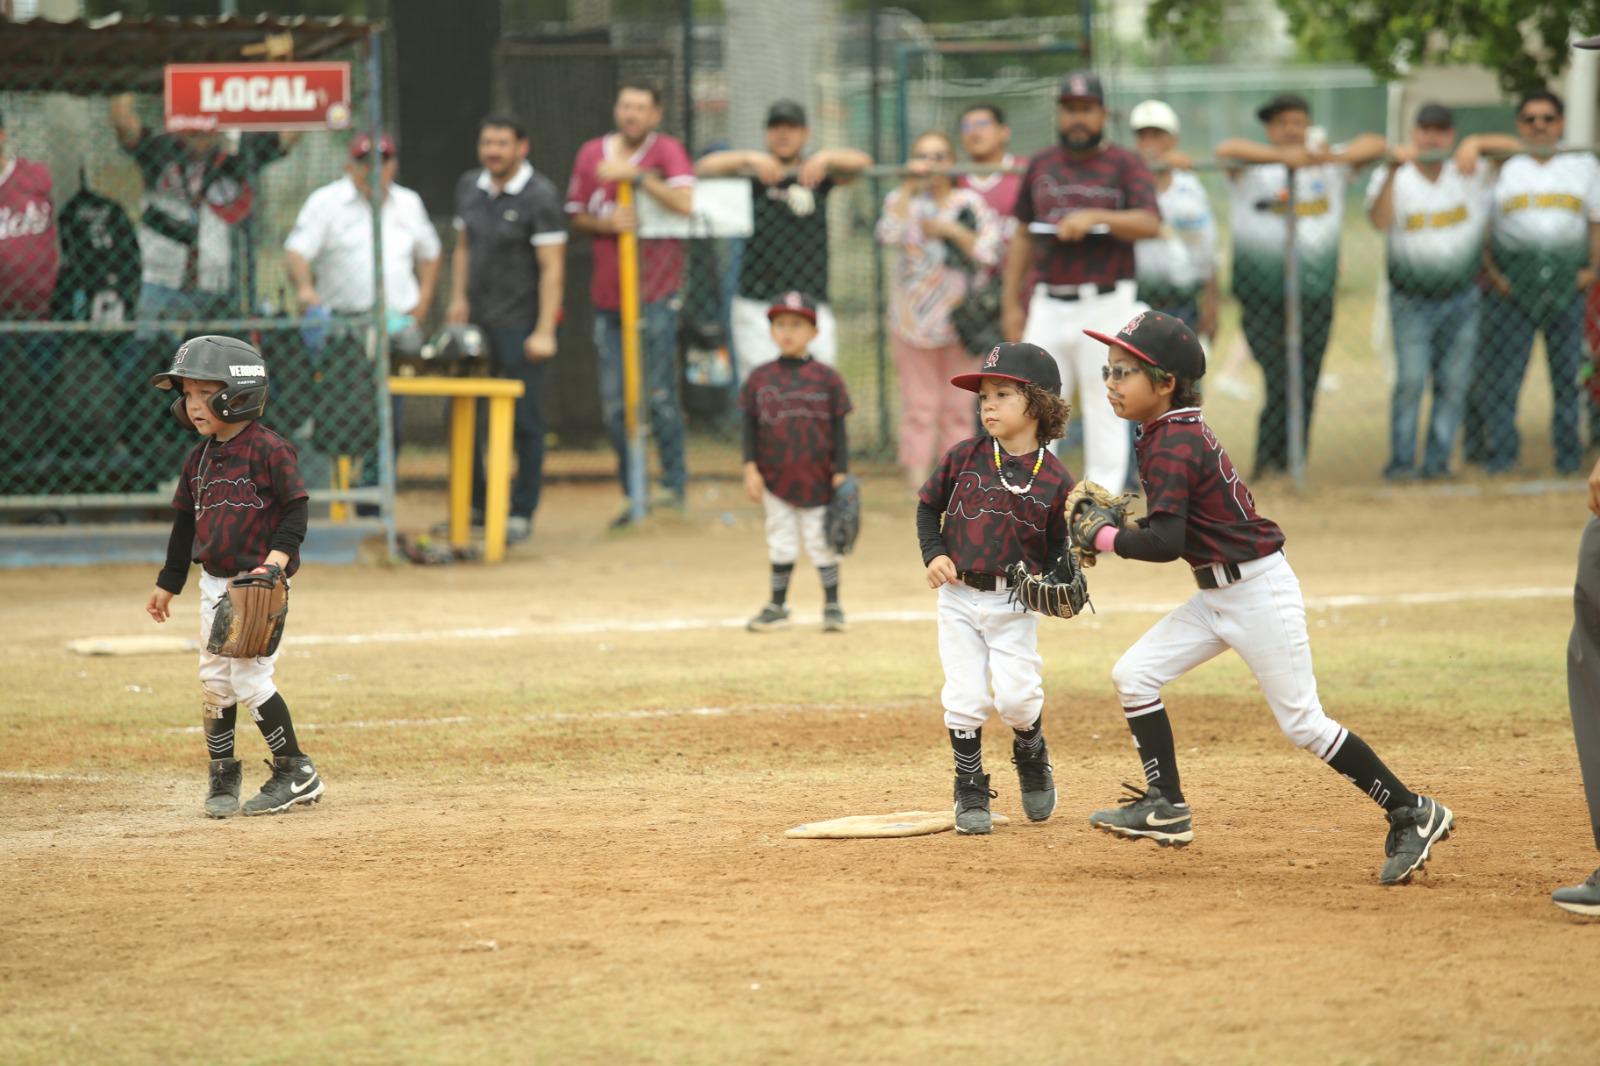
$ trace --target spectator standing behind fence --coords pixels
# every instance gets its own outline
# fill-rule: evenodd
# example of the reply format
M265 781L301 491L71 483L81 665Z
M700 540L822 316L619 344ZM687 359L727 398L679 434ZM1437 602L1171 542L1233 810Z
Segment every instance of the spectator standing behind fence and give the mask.
M1200 337L1210 337L1215 334L1219 286L1216 278L1217 228L1206 191L1191 169L1192 161L1178 149L1180 122L1174 110L1162 100L1145 100L1130 111L1129 123L1135 134L1137 152L1153 171L1161 222L1160 236L1135 244L1136 275L1139 300L1152 309L1182 320Z
M298 139L299 133L245 133L231 152L223 136L213 132L151 133L136 114L133 94L123 94L110 99L110 118L120 145L136 162L146 185L138 231L143 277L138 314L140 318L200 318L242 313L239 288L244 240L238 230L255 209L256 191L253 184L261 168L287 154Z
M1002 109L996 104L986 102L968 106L959 117L958 128L961 146L974 166L1004 168L991 173L961 175L957 186L970 189L981 195L1000 221L1002 235L1007 251L1019 224L1013 212L1022 181L1020 171L1026 162L1008 151L1011 132Z
M989 273L999 265L1002 242L1000 221L977 192L957 186L947 171L955 161L955 142L940 130L921 134L913 144L907 177L886 198L875 235L893 253L889 315L890 344L901 392L898 457L909 486L919 488L940 456L972 433L973 411L970 397L948 387L949 379L972 368L973 354L963 346L949 316L965 296L975 272Z
M302 310L310 315L367 316L375 310L370 134L361 133L352 141L345 176L310 193L284 243L286 267ZM359 485L377 485L377 388L362 331L334 326L311 356L316 369L314 446L329 456L364 456ZM418 193L394 182L398 166L394 142L384 133L379 142L384 297L390 334L417 326L431 305L439 270L440 242ZM359 505L358 513L372 513L370 505Z
M1517 124L1524 143L1535 151L1509 158L1501 167L1493 189L1489 239L1483 262L1490 289L1485 302L1477 361L1468 400L1465 456L1489 473L1506 473L1517 464L1520 442L1514 418L1535 332L1544 334L1553 398L1551 433L1557 473L1568 474L1578 471L1583 453L1578 431L1578 376L1583 360L1583 310L1585 296L1600 272L1600 165L1588 150L1552 155L1564 132L1564 106L1558 95L1539 89L1524 96L1517 109Z
M1484 138L1470 136L1462 141L1456 159L1419 161L1421 154L1442 155L1455 147L1456 137L1452 112L1440 104L1427 104L1419 109L1409 144L1394 148L1390 162L1374 170L1366 195L1368 219L1386 235L1389 302L1396 367L1391 409L1391 456L1383 475L1390 480L1406 480L1419 473L1416 460L1420 405L1427 380L1432 375L1432 400L1420 475L1427 480L1448 476L1450 459L1461 423L1479 327L1479 292L1475 281L1481 264L1487 205L1488 168L1477 165Z
M1264 371L1265 393L1258 429L1253 478L1288 471L1288 363L1285 333L1285 274L1289 177L1293 173L1296 217L1295 243L1299 266L1304 440L1309 444L1316 390L1332 324L1345 193L1354 171L1382 156L1388 147L1383 136L1363 133L1335 150L1309 146L1310 106L1300 95L1280 94L1256 111L1268 141L1265 145L1242 138L1227 139L1214 150L1218 158L1237 164L1229 170L1233 251L1233 291L1240 304L1243 329L1252 354Z
M557 352L556 328L563 301L566 225L561 198L555 186L528 163L528 135L516 117L491 114L479 123L478 152L480 167L464 173L457 184L451 295L446 318L453 324L474 323L487 339L494 376L519 380L526 388L515 407L514 434L517 468L513 483L507 533L512 542L528 539L541 493L545 432L543 382L546 362ZM473 506L481 515L485 497L483 462L486 414L477 421L480 442L474 453Z
M58 272L57 229L50 170L46 164L10 154L4 117L0 114L0 321L36 320L48 317Z
M733 343L738 379L742 382L753 368L779 357L767 319L767 310L774 300L791 291L800 291L816 302L817 334L808 351L816 360L831 366L837 363L837 327L828 299L828 247L827 202L832 189L849 183L855 175L873 163L870 155L855 149L830 149L804 154L810 134L804 107L792 100L780 100L771 105L766 119L766 151L721 151L701 158L695 170L703 178L752 173L753 233L744 245L731 313Z
M1022 180L1013 214L1028 231L1011 244L1004 271L1003 328L1006 339L1027 341L1049 352L1060 366L1064 397L1077 391L1085 439L1085 478L1117 492L1127 480L1131 445L1127 427L1110 407L1099 375L1105 361L1104 348L1084 338L1085 328L1114 333L1144 306L1137 301L1134 242L1156 237L1161 224L1153 177L1141 158L1127 149L1103 143L1106 112L1100 79L1092 73L1076 72L1063 77L1057 93L1056 116L1059 143L1034 154ZM1031 267L1040 280L1025 308L1021 289Z
M617 205L618 182L635 182L636 197L648 195L672 213L690 215L695 177L684 145L657 130L663 116L659 92L652 86L626 82L619 90L614 107L615 131L584 143L576 156L564 204L574 230L594 238L590 295L594 313L602 412L618 461L618 473L625 495L628 490L628 455L623 386L618 234L638 229L638 209ZM685 495L684 422L678 395L676 298L683 279L684 252L679 239L641 240L639 262L641 354L644 403L662 467L661 480L674 507L683 508ZM611 526L618 529L632 522L632 510L626 508Z

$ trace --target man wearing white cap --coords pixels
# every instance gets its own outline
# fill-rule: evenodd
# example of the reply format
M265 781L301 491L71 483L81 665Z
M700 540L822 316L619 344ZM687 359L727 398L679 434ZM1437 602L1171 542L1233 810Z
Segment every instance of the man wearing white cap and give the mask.
M1218 296L1216 273L1217 227L1205 189L1190 168L1191 160L1177 149L1180 126L1177 114L1166 102L1152 99L1141 102L1130 111L1129 122L1136 138L1136 150L1153 171L1162 224L1159 237L1135 243L1136 275L1139 299L1150 308L1180 319L1202 337L1215 333Z

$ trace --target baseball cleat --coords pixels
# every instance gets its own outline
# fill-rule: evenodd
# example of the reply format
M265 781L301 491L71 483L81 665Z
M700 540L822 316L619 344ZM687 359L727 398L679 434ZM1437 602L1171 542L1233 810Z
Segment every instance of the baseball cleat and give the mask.
M1448 838L1453 825L1453 814L1450 809L1427 797L1421 797L1419 806L1403 808L1387 813L1390 828L1385 844L1385 854L1389 857L1380 875L1380 883L1387 885L1408 883L1416 871L1423 869L1433 845Z
M317 803L324 792L324 784L309 758L304 756L274 758L266 763L272 770L272 776L262 785L259 793L244 804L242 810L245 815L261 815L285 812L297 805Z
M1600 917L1600 869L1598 869L1579 885L1557 889L1552 895L1552 901L1559 907L1571 913L1591 917Z
M211 759L209 770L209 790L205 803L205 815L214 818L226 818L239 812L242 772L240 759L235 758Z
M823 617L823 632L844 632L847 628L844 614L840 605L836 604L828 604L824 606Z
M788 626L791 611L785 606L781 606L775 603L769 602L763 606L756 616L752 617L747 623L746 629L753 632L762 632Z
M992 832L992 819L989 802L997 794L989 788L990 777L986 774L957 775L955 780L954 793L955 832L962 835L985 835Z
M1123 787L1130 792L1119 807L1097 811L1090 816L1090 826L1127 839L1149 839L1162 847L1182 847L1193 841L1192 814L1188 803L1174 804L1163 795L1159 786L1149 785L1143 790L1124 782Z
M1030 821L1043 822L1049 818L1056 806L1056 792L1053 780L1053 772L1045 742L1041 739L1036 750L1030 753L1014 740L1012 761L1016 768L1023 808Z

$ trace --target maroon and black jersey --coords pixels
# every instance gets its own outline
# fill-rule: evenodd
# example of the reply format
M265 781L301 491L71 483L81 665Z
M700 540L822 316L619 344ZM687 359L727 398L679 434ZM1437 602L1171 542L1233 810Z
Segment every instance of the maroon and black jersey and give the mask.
M1119 211L1145 209L1159 215L1155 183L1150 170L1137 154L1109 144L1088 158L1076 158L1058 145L1037 152L1030 160L1013 209L1024 233L1031 222L1054 223L1073 211L1091 209ZM1134 244L1107 234L1095 234L1073 243L1035 236L1033 266L1041 281L1049 286L1091 284L1103 289L1135 277Z
M227 442L206 437L189 452L172 502L175 510L193 512L195 523L193 556L209 573L227 577L257 567L270 551L286 505L308 496L301 477L294 446L258 422L253 421ZM298 552L291 553L285 572L291 576L299 568Z
M1140 478L1150 514L1168 513L1184 518L1184 560L1195 567L1221 562L1245 562L1270 555L1283 547L1286 538L1278 525L1256 513L1253 497L1198 408L1172 410L1139 429L1135 446Z
M1000 575L1011 564L1022 561L1030 572L1042 572L1053 554L1063 547L1067 534L1064 501L1076 482L1059 460L1047 450L1029 491L1019 495L1003 485L995 464L994 438L983 434L953 446L918 493L919 506L943 513L942 542L957 570ZM1018 487L1028 484L1037 453L1012 456L1000 450L1005 481Z
M779 358L753 369L740 390L739 407L754 430L753 458L766 486L774 495L797 508L826 505L831 498L833 473L844 470L839 453L841 419L853 409L844 380L834 369L809 357L803 359Z

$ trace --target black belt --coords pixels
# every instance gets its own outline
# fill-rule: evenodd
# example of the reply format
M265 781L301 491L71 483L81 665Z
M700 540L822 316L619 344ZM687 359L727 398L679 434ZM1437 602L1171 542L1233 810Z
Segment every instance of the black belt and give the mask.
M982 572L968 571L958 571L957 577L961 582L969 587L980 591L993 592L1000 588L1010 588L1009 578L1005 576Z
M1208 565L1192 569L1197 585L1202 590L1214 590L1222 586L1218 584L1213 566ZM1221 564L1228 578L1228 583L1234 583L1240 580L1241 572L1238 564L1231 562L1226 562Z
M1075 301L1089 297L1083 290L1093 288L1095 296L1113 294L1116 290L1116 286L1129 279L1119 279L1108 286L1100 286L1089 283L1081 285L1073 285L1045 286L1046 295L1053 299L1064 301Z

